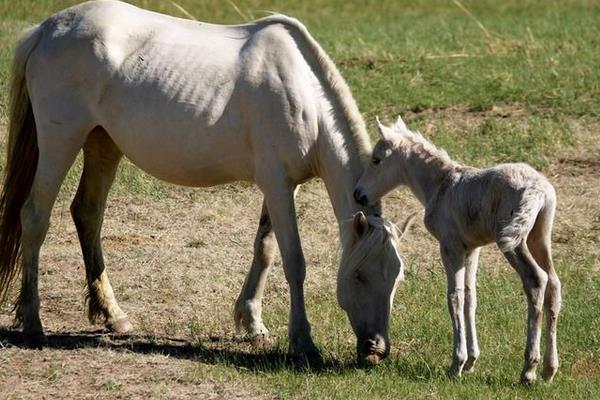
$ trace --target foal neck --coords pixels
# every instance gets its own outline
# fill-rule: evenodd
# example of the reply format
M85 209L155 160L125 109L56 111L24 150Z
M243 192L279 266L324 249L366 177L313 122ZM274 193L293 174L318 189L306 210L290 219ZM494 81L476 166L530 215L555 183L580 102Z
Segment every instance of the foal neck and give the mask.
M421 203L424 207L438 191L443 182L453 173L459 169L459 164L449 159L446 153L436 148L432 145L428 143L431 147L418 146L413 146L408 150L401 166L405 175L405 183Z

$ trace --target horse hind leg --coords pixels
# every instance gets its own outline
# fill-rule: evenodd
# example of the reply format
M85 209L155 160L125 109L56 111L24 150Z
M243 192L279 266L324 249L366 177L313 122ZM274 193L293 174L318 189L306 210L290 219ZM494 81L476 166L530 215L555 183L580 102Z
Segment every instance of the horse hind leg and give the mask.
M545 292L544 303L544 309L546 316L546 344L544 356L544 363L542 373L542 378L551 383L559 367L559 361L557 347L557 321L561 306L561 284L554 268L551 252L551 235L554 213L553 203L542 209L528 238L527 243L533 257L541 268L548 274L548 280Z
M540 347L542 314L542 310L544 302L545 292L548 280L548 275L536 262L532 256L525 242L521 241L514 249L504 249L503 253L509 262L520 275L527 298L528 304L527 340L526 342L524 366L521 375L521 383L532 383L536 378L536 370L540 360Z
M84 164L83 171L78 189L71 206L71 213L76 226L82 251L86 271L88 310L88 317L91 323L96 323L100 318L110 330L119 333L124 333L132 329L125 313L121 309L116 300L105 268L101 243L101 231L104 211L109 190L114 180L118 165L122 154L103 128L97 127L90 133L84 146Z
M254 243L254 255L250 270L245 280L243 287L235 304L234 313L235 324L238 332L243 328L250 339L256 347L263 347L269 343L268 332L262 321L262 299L268 274L273 261L277 245L266 203L264 200L261 215Z
M48 230L51 211L63 180L81 147L85 138L85 133L77 129L68 130L62 127L61 132L55 132L51 129L47 129L45 125L39 123L37 136L38 146L38 161L34 179L28 196L20 212L21 226L22 270L22 278L20 294L15 307L16 311L15 326L22 325L26 344L37 347L41 346L45 340L39 313L40 299L39 301L38 281L39 252Z

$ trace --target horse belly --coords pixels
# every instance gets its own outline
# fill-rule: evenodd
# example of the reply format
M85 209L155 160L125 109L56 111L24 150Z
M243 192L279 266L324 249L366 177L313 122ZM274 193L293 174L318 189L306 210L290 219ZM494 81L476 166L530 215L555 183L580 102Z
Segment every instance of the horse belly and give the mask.
M176 132L147 132L139 142L128 140L125 135L109 133L122 153L137 166L146 172L155 177L168 182L186 186L211 186L238 180L253 181L253 167L252 162L245 149L230 144L226 144L225 135L221 135L216 139L205 133L198 133L199 138L190 140L189 136L179 137ZM238 138L237 142L243 142Z

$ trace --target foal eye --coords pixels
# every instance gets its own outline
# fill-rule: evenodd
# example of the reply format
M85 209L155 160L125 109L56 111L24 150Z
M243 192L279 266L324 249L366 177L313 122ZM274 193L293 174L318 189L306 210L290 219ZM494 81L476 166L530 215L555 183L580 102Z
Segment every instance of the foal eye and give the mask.
M373 165L377 165L380 164L381 160L379 158L373 157L372 159L372 163Z

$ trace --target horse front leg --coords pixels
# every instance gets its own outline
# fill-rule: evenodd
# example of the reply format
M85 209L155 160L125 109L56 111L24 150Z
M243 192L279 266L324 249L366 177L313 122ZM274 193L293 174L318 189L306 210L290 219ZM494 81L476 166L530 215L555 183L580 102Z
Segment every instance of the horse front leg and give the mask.
M464 310L465 296L465 270L464 266L465 254L462 244L451 242L440 242L440 250L447 277L447 301L453 329L453 361L447 373L451 376L460 377L467 358L467 347Z
M311 330L306 313L304 297L304 284L306 269L297 224L294 202L294 193L295 185L291 184L284 178L278 179L272 175L266 180L257 182L265 195L265 199L271 218L272 225L282 257L285 276L289 286L290 294L290 318L288 328L290 353L306 357L310 359L320 359L320 354L311 337Z
M274 259L275 249L277 244L266 202L263 200L262 210L254 243L254 257L249 271L239 296L235 304L234 313L234 319L238 332L243 329L256 347L262 347L270 342L267 330L262 321L262 299L269 271Z
M101 318L105 326L113 332L124 333L132 329L126 315L119 306L116 300L105 268L101 243L101 230L106 202L109 190L113 182L122 154L104 130L98 127L89 135L84 147L84 167L79 186L71 207L72 216L76 226L82 250L86 272L88 291L87 297L88 303L88 318L91 323L95 323Z
M467 354L468 357L463 369L464 372L472 372L477 359L480 353L476 330L476 320L475 322L477 303L477 284L476 280L480 248L477 248L467 253L465 259L465 306L464 310L466 326Z

